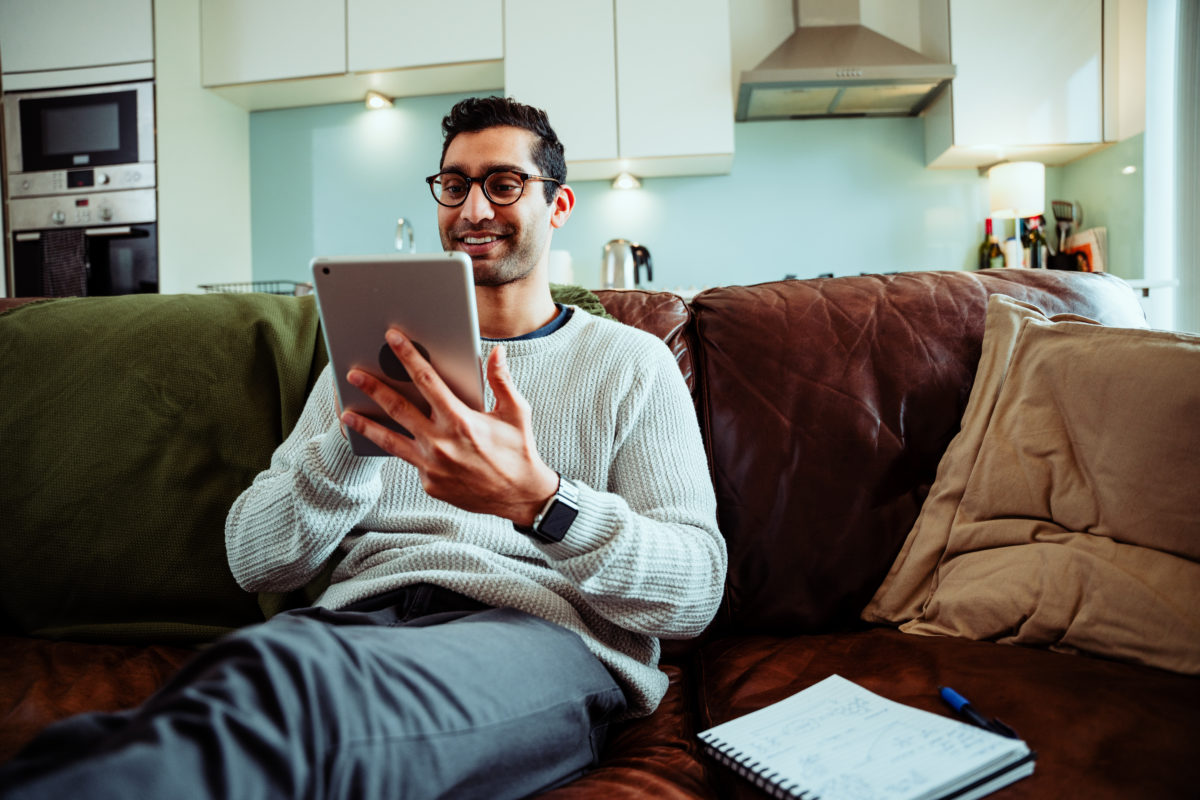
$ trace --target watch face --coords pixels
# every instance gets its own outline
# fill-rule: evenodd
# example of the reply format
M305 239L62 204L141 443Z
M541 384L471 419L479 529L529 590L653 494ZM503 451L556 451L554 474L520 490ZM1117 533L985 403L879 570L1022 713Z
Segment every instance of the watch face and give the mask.
M578 514L578 510L565 503L556 501L552 505L537 527L538 534L547 540L557 542L563 538Z

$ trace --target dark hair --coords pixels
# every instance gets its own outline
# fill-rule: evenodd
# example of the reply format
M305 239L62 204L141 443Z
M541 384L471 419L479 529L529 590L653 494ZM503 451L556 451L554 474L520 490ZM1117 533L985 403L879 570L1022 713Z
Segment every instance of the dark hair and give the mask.
M555 179L559 184L543 182L546 201L551 202L557 193L558 185L566 182L566 166L563 147L543 110L506 98L493 96L482 98L469 98L457 103L443 119L442 126L444 141L441 158L443 165L449 144L459 133L472 133L499 126L511 126L529 131L537 137L532 149L531 156L541 175Z

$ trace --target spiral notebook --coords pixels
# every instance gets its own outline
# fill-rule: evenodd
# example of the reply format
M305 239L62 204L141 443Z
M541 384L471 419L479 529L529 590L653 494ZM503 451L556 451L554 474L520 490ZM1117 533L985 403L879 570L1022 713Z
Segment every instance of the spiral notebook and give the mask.
M802 798L806 800L935 800L973 800L1033 773L1035 754L1022 742L940 715L891 701L835 674L801 692L762 709L699 733L707 752L777 798Z

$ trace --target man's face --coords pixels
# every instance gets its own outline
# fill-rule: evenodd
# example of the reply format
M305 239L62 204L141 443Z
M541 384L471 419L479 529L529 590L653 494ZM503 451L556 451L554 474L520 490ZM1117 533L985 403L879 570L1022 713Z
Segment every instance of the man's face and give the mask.
M439 231L444 250L465 252L472 258L475 284L479 286L499 286L523 279L547 256L554 205L546 203L543 182L529 180L519 201L510 205L494 205L485 196L480 185L472 183L466 201L456 207L438 206ZM490 171L500 168L532 174L541 174L531 158L534 134L521 128L502 126L476 132L458 134L449 144L441 169L459 171L472 178L481 178Z

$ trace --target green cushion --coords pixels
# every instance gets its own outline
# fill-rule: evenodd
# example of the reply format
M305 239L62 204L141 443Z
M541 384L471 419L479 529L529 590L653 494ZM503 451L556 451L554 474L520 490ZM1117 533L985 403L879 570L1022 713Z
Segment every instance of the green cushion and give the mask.
M328 582L332 564L304 590L285 594L242 592L229 573L224 548L224 520L234 500L263 468L298 419L309 390L327 361L314 300L253 293L62 299L29 304L0 315L0 441L5 442L0 477L0 628L25 635L111 642L204 642L289 607L311 603ZM596 295L581 287L553 285L553 298L608 317Z
M580 286L559 284L550 284L551 295L555 302L567 305L574 305L591 314L609 319L615 319L605 309L599 298L591 291Z
M269 462L271 454L295 422L323 359L314 299L252 294L70 298L22 306L0 316L0 441L5 442L0 468L0 506L5 532L0 535L0 624L11 631L38 636L115 641L197 642L263 618L254 596L242 591L231 578L224 552L224 519L233 500Z

